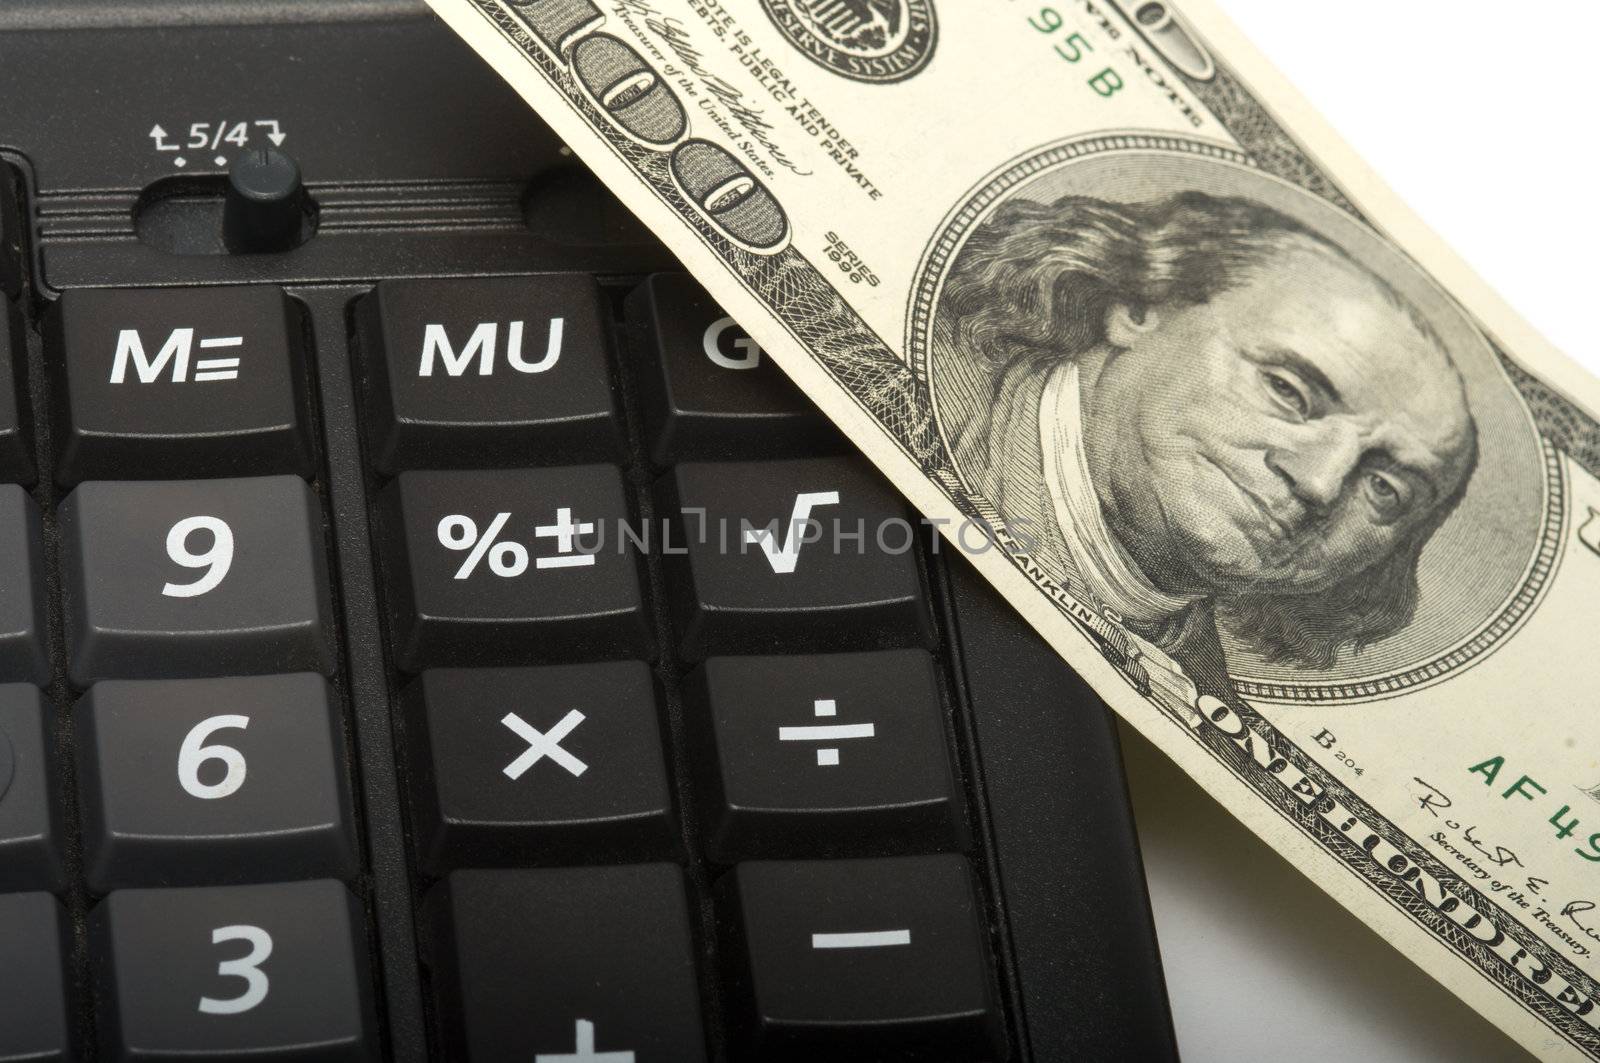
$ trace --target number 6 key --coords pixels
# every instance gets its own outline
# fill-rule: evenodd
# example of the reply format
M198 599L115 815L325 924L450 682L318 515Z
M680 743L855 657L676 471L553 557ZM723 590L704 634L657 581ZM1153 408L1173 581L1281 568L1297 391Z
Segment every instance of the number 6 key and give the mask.
M330 607L320 505L308 486L295 476L156 482L87 482L76 488L61 506L61 526L65 543L71 680L81 688L103 678L165 678L331 670Z
M230 884L316 877L351 878L357 869L353 816L348 796L339 723L326 679L302 672L290 675L147 681L110 680L97 683L73 708L82 824L84 875L93 894L133 886Z

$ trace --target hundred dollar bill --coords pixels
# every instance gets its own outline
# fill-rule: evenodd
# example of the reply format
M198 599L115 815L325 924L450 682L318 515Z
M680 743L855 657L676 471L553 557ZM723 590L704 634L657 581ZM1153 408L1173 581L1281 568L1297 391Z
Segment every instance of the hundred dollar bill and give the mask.
M1278 851L1435 977L1536 1054L1600 1060L1600 643L1600 385L1540 339L1418 223L1207 1L1108 0L429 0L439 13L506 78L931 521L988 532L973 562L1113 707Z

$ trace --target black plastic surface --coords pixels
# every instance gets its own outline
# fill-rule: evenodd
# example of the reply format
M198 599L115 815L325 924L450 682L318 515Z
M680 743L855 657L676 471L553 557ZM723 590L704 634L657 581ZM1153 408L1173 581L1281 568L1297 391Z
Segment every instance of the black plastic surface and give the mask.
M954 557L948 563L960 653L1004 893L1025 1025L1035 1059L1176 1059L1177 1053L1113 719L1095 694L964 560ZM1090 1009L1064 1006L1065 1001L1095 1001Z

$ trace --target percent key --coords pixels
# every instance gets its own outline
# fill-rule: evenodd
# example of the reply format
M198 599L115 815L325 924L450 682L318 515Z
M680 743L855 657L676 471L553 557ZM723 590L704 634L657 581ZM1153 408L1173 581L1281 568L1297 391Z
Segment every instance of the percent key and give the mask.
M577 659L649 658L654 646L640 590L639 565L622 478L615 466L596 465L547 469L402 473L382 493L383 560L388 577L395 663L403 671L416 672L428 667L555 663Z

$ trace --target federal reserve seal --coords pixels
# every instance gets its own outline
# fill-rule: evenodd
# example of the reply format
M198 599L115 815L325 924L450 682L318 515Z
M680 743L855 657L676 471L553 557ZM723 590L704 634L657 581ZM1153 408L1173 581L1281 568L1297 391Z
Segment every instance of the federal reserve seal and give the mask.
M932 0L760 0L764 10L785 36L810 59L838 74L857 81L887 83L911 78L928 63L936 47L937 27Z

